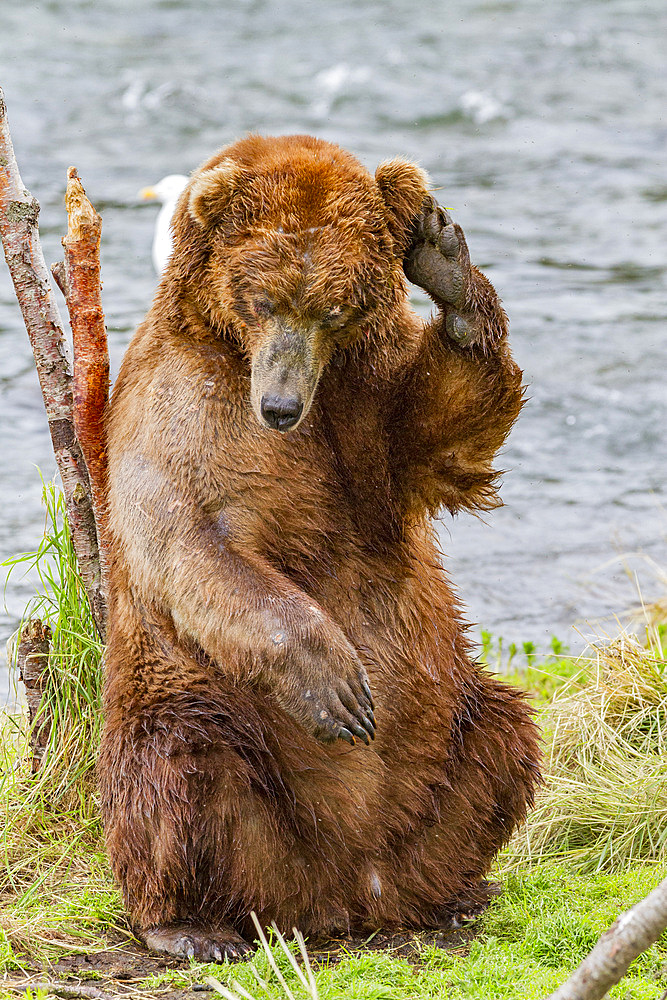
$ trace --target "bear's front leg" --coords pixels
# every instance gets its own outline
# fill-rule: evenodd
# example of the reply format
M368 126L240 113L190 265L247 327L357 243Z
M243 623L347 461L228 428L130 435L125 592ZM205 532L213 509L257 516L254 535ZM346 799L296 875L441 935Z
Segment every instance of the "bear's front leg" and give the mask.
M109 489L110 520L117 546L132 554L134 566L121 573L119 560L110 587L119 596L133 589L146 606L156 603L143 581L160 581L160 608L177 624L178 632L197 644L219 671L244 683L258 683L271 692L283 710L316 739L327 744L338 739L354 744L357 738L368 746L375 735L373 701L365 666L340 626L311 597L261 555L233 539L229 525L235 514L229 507L224 518L212 519L169 477L142 454L110 462ZM123 465L130 467L131 477L124 470Z
M410 241L403 260L405 275L432 296L439 312L424 328L420 345L396 383L390 422L394 437L392 450L394 475L407 511L436 513L444 504L452 513L460 509L485 510L498 505L493 458L504 441L522 405L521 371L513 361L507 340L508 321L494 288L485 276L472 264L463 232L429 194L413 222Z

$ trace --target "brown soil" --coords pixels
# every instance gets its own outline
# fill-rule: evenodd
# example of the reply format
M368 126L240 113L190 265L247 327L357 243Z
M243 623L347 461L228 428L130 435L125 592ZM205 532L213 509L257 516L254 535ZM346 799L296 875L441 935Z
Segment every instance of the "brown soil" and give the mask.
M379 931L365 938L348 937L321 943L316 941L309 945L308 954L314 967L320 964L335 964L353 954L383 951L396 958L403 958L415 966L421 965L421 954L426 947L434 946L448 950L464 949L476 935L478 929L472 924L462 927L419 932L408 930L400 930L389 933Z

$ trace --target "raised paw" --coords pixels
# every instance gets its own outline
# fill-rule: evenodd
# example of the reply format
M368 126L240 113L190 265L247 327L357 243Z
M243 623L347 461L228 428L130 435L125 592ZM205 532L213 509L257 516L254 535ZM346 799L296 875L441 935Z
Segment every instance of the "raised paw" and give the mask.
M423 288L439 302L459 308L464 305L467 287L470 277L470 262L465 238L460 226L454 224L448 213L429 195L424 200L421 211L414 222L412 240L404 260L404 270L409 280Z
M421 210L413 225L412 239L403 263L405 273L409 280L423 288L439 304L446 307L445 329L448 337L462 346L468 346L479 341L481 331L479 319L470 310L465 308L472 279L472 272L466 240L461 227L453 222L447 211L437 204L429 194L423 202Z
M181 958L194 958L204 961L222 962L239 960L247 956L253 949L243 938L230 928L224 927L213 929L205 929L189 924L182 923L155 927L140 931L139 935L150 950L169 954Z

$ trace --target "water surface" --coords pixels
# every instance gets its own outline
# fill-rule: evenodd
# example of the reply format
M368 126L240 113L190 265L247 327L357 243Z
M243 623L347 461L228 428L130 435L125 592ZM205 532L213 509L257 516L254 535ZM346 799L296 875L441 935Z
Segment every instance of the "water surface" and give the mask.
M329 0L321 3L257 0L54 0L38 4L4 0L0 14L0 73L23 179L42 204L42 239L48 263L59 258L66 222L62 204L66 167L75 164L104 220L103 255L104 298L114 372L155 287L149 251L156 210L137 205L136 192L169 172L188 172L218 147L247 131L312 133L349 147L370 168L396 153L417 159L430 173L440 196L466 230L473 258L492 278L510 314L515 354L526 373L529 400L502 456L505 507L481 521L472 517L444 518L440 530L449 568L468 606L470 619L512 640L545 643L553 632L575 646L582 641L570 626L606 618L636 601L634 570L647 600L661 589L649 561L667 566L665 501L666 441L667 185L667 75L664 71L667 8L662 0L479 1ZM0 556L35 545L43 523L37 467L50 476L55 466L30 350L5 268L0 267ZM0 620L0 641L11 632L30 589L29 581L11 580ZM414 305L426 315L429 306L417 292Z

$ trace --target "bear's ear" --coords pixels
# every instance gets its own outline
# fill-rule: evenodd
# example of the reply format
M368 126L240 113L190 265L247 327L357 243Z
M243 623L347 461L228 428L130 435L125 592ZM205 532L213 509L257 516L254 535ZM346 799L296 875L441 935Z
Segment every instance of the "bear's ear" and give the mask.
M205 229L216 225L227 212L235 196L239 192L244 172L240 166L231 159L224 159L218 165L202 171L193 178L190 189L188 201L189 215Z
M420 209L429 189L430 182L427 173L414 163L403 158L399 157L381 163L376 170L375 179L387 211L387 225L395 241L397 252L402 255L407 249L413 222Z

